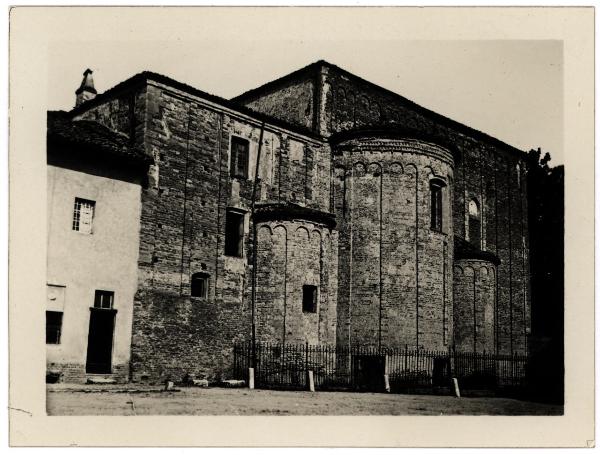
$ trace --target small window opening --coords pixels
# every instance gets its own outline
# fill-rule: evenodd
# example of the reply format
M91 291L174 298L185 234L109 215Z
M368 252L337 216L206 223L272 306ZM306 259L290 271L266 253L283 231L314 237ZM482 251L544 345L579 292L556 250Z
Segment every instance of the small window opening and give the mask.
M114 302L114 292L110 291L100 290L96 290L95 293L94 304L94 308L103 309L112 309Z
M469 241L473 244L480 248L481 248L481 224L479 204L474 198L469 203L468 207L469 221L468 219L469 224L468 228L469 236Z
M56 311L46 311L46 344L60 344L62 325L63 313Z
M242 213L231 210L227 210L226 215L225 251L225 255L236 257L242 257L243 248L244 226L244 214Z
M191 297L208 298L208 284L209 276L207 273L203 273L199 272L192 275L191 282Z
M88 200L79 198L75 198L73 217L72 230L88 234L92 234L92 225L95 207L95 201Z
M231 177L234 177L246 179L248 178L249 157L249 141L245 139L236 136L232 136L231 141L231 149L230 172Z
M303 293L302 308L303 312L308 313L316 313L317 309L317 287L313 285L303 285Z
M443 224L442 222L443 214L442 197L442 193L443 183L440 181L430 181L431 205L431 229L440 232L442 231Z

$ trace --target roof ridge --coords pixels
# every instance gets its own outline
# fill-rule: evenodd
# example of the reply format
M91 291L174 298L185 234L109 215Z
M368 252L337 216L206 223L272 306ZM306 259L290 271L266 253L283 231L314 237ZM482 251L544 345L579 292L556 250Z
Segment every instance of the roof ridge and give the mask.
M501 147L520 154L526 152L482 131L476 129L421 105L398 93L348 71L333 63L320 59L297 70L273 80L253 89L251 89L235 97L231 98L232 101L239 101L250 98L267 89L290 80L299 75L309 71L318 66L326 66L334 69L349 77L388 93L393 97L400 100L405 105L419 113L424 115L432 120L440 122L449 128L454 129L467 135L475 139L481 139Z
M99 104L109 97L118 92L136 84L146 82L150 80L163 84L214 103L242 114L253 118L258 122L263 122L289 131L293 133L300 134L318 140L323 140L322 136L305 127L289 123L284 120L254 110L248 107L231 100L209 93L185 83L176 80L168 76L148 70L144 70L119 83L94 97L73 108L68 113L71 117Z
M291 80L301 74L309 72L318 66L328 65L331 66L332 64L324 60L320 59L291 72L292 73L287 73L277 78L267 82L257 87L248 90L236 96L231 98L231 101L238 101L250 97L256 93L263 91L267 88L283 83L288 80Z

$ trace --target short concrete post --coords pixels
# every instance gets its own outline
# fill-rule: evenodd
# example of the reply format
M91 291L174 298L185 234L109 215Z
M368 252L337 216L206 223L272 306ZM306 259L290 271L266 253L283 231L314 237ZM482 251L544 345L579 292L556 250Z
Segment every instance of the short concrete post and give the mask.
M453 380L455 395L456 397L460 398L460 392L457 378L452 378Z
M315 392L314 377L313 371L309 370L308 372L309 388L310 392Z
M385 391L389 393L391 391L390 386L389 379L389 375L387 374L385 374L384 377Z
M254 368L249 368L249 389L253 389L255 388L254 377Z

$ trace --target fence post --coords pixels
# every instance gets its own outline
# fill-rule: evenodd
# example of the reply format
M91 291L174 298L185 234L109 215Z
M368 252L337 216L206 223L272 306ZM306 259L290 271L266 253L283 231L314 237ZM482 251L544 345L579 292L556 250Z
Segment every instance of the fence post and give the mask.
M454 377L453 380L455 396L458 398L460 398L460 391L457 378Z
M314 375L312 370L309 370L308 373L309 391L311 392L315 392L314 379Z
M305 378L307 384L308 382L308 355L309 345L308 341L306 341L305 346Z
M254 368L249 368L249 389L251 389L251 390L255 388L254 377Z

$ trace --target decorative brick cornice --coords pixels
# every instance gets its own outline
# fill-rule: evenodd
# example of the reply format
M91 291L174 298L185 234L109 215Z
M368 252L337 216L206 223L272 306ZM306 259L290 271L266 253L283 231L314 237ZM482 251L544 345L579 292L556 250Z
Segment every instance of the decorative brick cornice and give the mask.
M258 222L282 220L300 220L309 221L324 225L331 229L335 228L336 224L335 215L331 213L290 203L269 203L257 205L254 214L254 220Z

